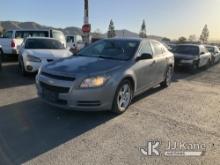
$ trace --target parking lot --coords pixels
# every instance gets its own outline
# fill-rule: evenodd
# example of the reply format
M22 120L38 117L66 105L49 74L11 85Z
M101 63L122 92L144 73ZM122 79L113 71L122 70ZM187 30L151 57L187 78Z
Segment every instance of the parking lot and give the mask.
M220 64L214 66L207 70L202 71L193 75L184 71L179 71L175 74L173 82L170 88L163 90L159 87L154 88L135 99L132 105L127 112L120 116L116 116L109 112L70 112L49 106L37 98L34 82L34 76L23 77L19 74L17 62L8 62L3 64L3 69L0 73L0 160L0 164L46 164L87 164L91 165L100 164L106 165L115 164L121 165L158 164L168 165L173 164L193 164L219 164L220 146L220 105ZM159 138L163 144L169 141L184 141L190 143L201 143L206 144L206 154L202 157L167 157L163 156L153 157L146 157L141 154L139 147L144 146L146 141Z

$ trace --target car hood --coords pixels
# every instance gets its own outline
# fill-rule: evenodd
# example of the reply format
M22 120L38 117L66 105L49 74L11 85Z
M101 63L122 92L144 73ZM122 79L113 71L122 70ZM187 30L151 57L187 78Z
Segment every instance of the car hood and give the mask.
M113 60L109 59L98 58L88 57L84 57L74 56L72 57L56 61L52 63L48 64L44 66L43 71L49 72L52 73L57 73L69 75L85 74L86 75L99 74L106 73L119 68L126 64L126 61Z
M190 55L186 54L174 53L175 59L179 59L188 60L192 60L198 58L198 56L196 55Z
M59 50L53 49L39 49L35 50L33 49L29 49L31 50L27 50L26 54L27 52L27 54L35 56L41 58L52 58L50 59L59 58L63 58L71 56L72 54L69 50L63 49L57 49Z

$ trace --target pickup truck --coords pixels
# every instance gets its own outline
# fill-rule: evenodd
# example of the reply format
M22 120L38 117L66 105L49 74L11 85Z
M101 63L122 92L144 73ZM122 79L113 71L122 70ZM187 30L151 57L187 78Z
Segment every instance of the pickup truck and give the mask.
M17 55L19 54L19 49L25 38L30 37L46 37L53 38L59 40L66 48L66 41L63 32L56 30L10 30L3 34L3 35L0 39L0 45L2 45L2 52L5 54L10 55L14 54Z

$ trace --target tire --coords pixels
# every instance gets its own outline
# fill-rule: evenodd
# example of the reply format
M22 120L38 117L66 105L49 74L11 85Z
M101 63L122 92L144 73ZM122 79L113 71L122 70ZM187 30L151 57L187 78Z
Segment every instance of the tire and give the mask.
M2 65L3 57L3 53L1 49L0 52L0 70L2 70Z
M114 113L119 115L120 114L124 113L128 108L131 103L133 96L133 88L130 81L128 80L123 80L118 87L116 91L116 93L114 99L112 108L112 112L114 112Z
M19 69L21 73L23 76L27 76L28 74L28 73L25 69L22 57L19 57Z
M212 60L210 59L209 59L205 67L205 69L208 69L212 64Z
M173 67L169 66L166 72L165 79L161 84L160 82L160 86L163 88L166 88L170 86L172 81L173 71Z
M215 65L215 57L212 57L211 61L211 65Z
M193 74L198 72L199 68L199 62L194 62L191 68L191 73L193 73Z

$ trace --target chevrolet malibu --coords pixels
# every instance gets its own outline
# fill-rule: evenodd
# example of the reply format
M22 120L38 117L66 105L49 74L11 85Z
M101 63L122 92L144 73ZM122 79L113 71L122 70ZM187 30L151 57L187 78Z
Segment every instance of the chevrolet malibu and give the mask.
M77 54L69 58L53 62L44 66L40 69L36 78L36 85L38 90L38 94L42 99L51 104L59 107L72 110L91 111L110 110L118 114L120 114L126 111L134 97L159 84L163 87L167 87L170 85L172 77L174 64L174 57L172 53L168 51L164 45L157 41L145 39L105 39L97 42L83 49Z

